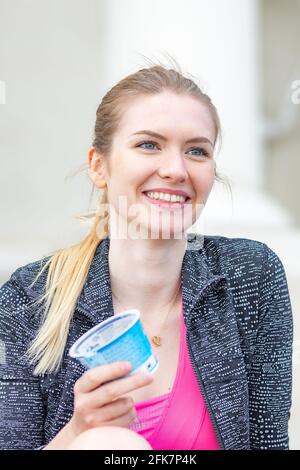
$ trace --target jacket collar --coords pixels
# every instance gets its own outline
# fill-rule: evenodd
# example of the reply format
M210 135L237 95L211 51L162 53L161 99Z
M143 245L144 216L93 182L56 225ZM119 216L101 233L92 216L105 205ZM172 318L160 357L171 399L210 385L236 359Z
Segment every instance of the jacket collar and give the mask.
M113 306L111 288L108 256L109 252L110 239L107 235L97 247L90 267L86 282L77 302L77 309L79 310L90 319L92 323L96 324L113 315ZM187 238L187 248L183 260L181 273L182 291L182 298L184 310L184 316L187 323L191 312L200 297L206 289L220 282L226 282L226 276L213 274L208 267L207 260L203 249L190 249L193 242L192 238Z

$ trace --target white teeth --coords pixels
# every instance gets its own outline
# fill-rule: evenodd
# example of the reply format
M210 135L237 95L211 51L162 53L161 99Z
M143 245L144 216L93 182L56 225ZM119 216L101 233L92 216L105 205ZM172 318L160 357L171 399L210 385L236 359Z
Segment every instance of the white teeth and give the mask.
M162 193L160 193L159 198L160 199L168 201L172 200L171 199L171 195L167 193L166 194Z
M158 199L163 201L172 202L181 202L181 203L185 202L186 198L185 197L173 194L166 193L150 192L146 192L145 194L149 197L153 199Z

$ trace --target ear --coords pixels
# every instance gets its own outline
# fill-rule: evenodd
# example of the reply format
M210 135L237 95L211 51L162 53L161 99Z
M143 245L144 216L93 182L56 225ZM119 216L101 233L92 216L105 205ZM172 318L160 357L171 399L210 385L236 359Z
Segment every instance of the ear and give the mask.
M91 146L88 152L88 174L90 178L95 185L95 186L99 188L103 188L107 186L105 175L105 170L103 157L98 153L97 152L93 146Z

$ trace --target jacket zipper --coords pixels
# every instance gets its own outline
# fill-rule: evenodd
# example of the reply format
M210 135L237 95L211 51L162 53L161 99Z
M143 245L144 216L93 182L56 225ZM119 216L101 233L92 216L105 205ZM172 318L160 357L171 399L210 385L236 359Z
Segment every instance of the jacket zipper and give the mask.
M208 411L209 416L215 433L221 450L225 450L225 446L214 415L210 404L207 398L207 394L204 387L203 381L198 369L195 365L196 361L195 361L190 342L190 336L188 333L187 337L188 351L192 366L201 392L206 406ZM203 287L197 300L201 299L206 288L216 283L219 280L215 279ZM190 329L191 327L191 320L189 316L188 321Z

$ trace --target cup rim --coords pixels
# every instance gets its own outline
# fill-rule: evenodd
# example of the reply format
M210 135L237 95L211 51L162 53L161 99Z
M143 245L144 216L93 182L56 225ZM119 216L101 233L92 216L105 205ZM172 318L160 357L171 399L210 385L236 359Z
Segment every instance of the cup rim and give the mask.
M116 315L111 316L90 329L78 338L74 344L71 347L68 354L70 357L78 359L79 358L84 358L94 356L95 352L91 353L83 354L77 351L80 346L92 335L98 330L102 328L107 324L115 322L131 314L135 317L131 323L123 330L121 334L112 340L103 345L97 352L101 351L106 346L114 341L122 335L124 335L140 318L140 310L132 308L134 309L128 309Z

